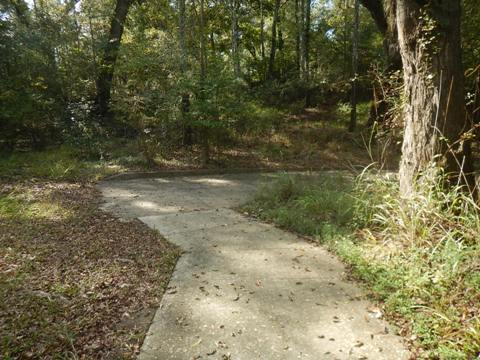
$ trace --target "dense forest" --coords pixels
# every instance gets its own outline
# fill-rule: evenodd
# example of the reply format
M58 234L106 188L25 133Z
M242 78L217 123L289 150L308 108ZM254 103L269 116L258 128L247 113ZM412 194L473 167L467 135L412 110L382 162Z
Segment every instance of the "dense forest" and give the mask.
M461 10L458 1L427 5L420 2L346 1L242 1L224 1L161 2L141 1L2 1L1 8L1 143L2 153L42 149L68 143L86 157L107 157L106 142L121 139L137 139L137 151L153 166L155 157L163 151L180 147L201 149L204 165L210 161L210 148L228 145L239 134L264 130L273 122L259 107L295 106L308 108L336 104L351 112L348 128L351 132L357 127L357 102L373 101L367 127L405 134L402 184L447 147L432 128L444 129L446 138L465 154L465 166L470 167L469 143L459 139L469 137L477 117L478 39L477 9L473 1L464 1ZM447 171L456 169L456 161L447 156L444 160ZM459 121L466 106L469 111L466 122ZM430 144L416 146L426 140Z
M348 103L352 79L359 83L359 97L370 98L370 71L382 72L388 66L383 53L383 28L378 29L368 12L362 8L360 14L362 24L358 37L360 56L356 55L358 78L353 76L351 31L355 12L349 2L312 3L303 1L201 2L179 3L138 1L98 2L77 1L63 2L38 1L28 4L22 1L2 1L2 150L42 149L62 142L82 146L90 156L98 156L101 151L101 139L122 138L140 138L141 148L147 157L157 146L201 146L208 158L208 147L225 144L229 135L265 127L260 119L251 118L253 102L274 106L299 102L305 106L340 101Z
M2 48L2 119L1 144L4 152L43 148L60 144L73 144L89 156L102 156L102 143L108 138L135 138L139 140L139 149L151 165L160 148L196 145L202 149L204 163L210 162L210 147L227 144L232 136L261 128L263 119L252 116L253 102L275 106L295 103L306 108L341 102L351 108L349 130L355 130L357 101L373 100L368 126L380 124L384 127L399 127L405 130L403 172L407 178L444 150L445 144L436 139L424 148L417 148L421 138L439 138L425 120L448 132L445 136L456 144L463 133L467 134L475 121L478 45L476 8L473 2L465 1L462 9L469 16L462 16L459 2L427 5L376 1L259 1L241 3L237 1L193 2L105 1L99 2L77 1L3 1L1 30ZM467 122L458 121L467 101L469 111ZM449 171L455 168L455 161L447 157L444 164ZM402 97L408 99L403 116L399 116ZM467 69L467 86L464 86L464 69ZM469 152L467 143L461 151ZM407 22L417 17L419 22Z
M415 358L472 359L480 353L479 209L476 173L480 151L480 6L473 0L0 0L0 271L0 315L18 300L22 317L36 304L22 288L8 279L30 276L42 291L57 291L53 284L39 285L35 266L21 274L15 269L22 268L34 234L61 227L56 222L64 208L100 230L98 208L93 180L124 172L159 174L174 170L346 170L358 179L331 181L285 178L245 207L245 212L302 234L322 238L348 237L348 243L320 240L352 267L356 277L366 282L408 341ZM71 330L79 339L62 338L58 349L52 339L39 338L39 349L28 321L10 313L0 324L0 358L54 358L51 354L76 345L78 358L104 358L105 353L90 346L92 341L77 324ZM164 289L178 252L167 244L157 245L155 236L136 224L123 230L147 238L150 245L134 256L148 257L148 251L165 254L165 258L152 258L135 274L139 278L160 260L165 277L150 280L153 289ZM98 336L115 339L101 344L108 351L126 340L103 329ZM113 227L103 229L99 239L113 236L128 244L128 240ZM81 226L69 223L49 238L60 239L69 227L82 234ZM141 335L124 351L134 357L142 340ZM86 234L79 237L78 251L87 251ZM52 254L73 252L56 242ZM68 324L83 315L65 311ZM415 282L424 274L432 272L427 284ZM50 311L40 305L39 317ZM98 266L90 259L85 268ZM153 297L151 289L142 294Z

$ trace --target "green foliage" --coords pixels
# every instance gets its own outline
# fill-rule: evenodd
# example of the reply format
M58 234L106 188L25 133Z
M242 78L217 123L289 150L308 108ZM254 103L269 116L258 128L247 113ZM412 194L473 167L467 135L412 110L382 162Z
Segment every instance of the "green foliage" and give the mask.
M336 107L336 120L342 124L348 124L350 120L351 112L352 108L350 103L343 102L339 102ZM357 105L357 116L358 120L357 120L360 125L365 125L368 121L371 104L371 102L362 102Z
M62 147L43 151L22 153L16 153L4 158L0 158L0 179L38 179L61 180L67 180L71 181L78 180L94 180L119 170L103 162L95 161L86 161L81 159L76 151L69 147L64 146Z
M188 121L192 126L205 129L209 129L211 134L220 134L228 129L233 129L241 120L246 114L245 88L243 83L234 77L227 67L222 62L216 62L212 64L206 79L193 82L192 87L192 92L195 96L192 98L191 109Z
M351 103L339 102L337 105L337 118L344 123L347 123L349 120L350 115L352 108L350 104Z
M92 115L91 110L93 107L92 102L86 102L73 103L69 104L67 108L68 119L66 119L65 124L62 130L64 143L69 147L76 149L76 154L83 159L96 160L103 158L105 151L105 144L107 141L104 130Z
M285 115L285 112L275 107L270 107L254 101L247 101L244 104L243 112L239 112L234 125L237 132L241 134L247 133L254 134L261 134L276 129L280 126L282 119Z
M439 185L444 180L434 175L417 184L417 194L415 198L405 201L400 199L396 180L379 174L365 173L355 181L335 178L325 174L308 177L284 177L272 186L261 191L253 202L243 208L266 220L270 220L285 228L316 237L352 266L352 271L368 285L379 300L383 301L385 310L395 319L402 319L400 331L404 334L410 332L411 343L419 349L419 358L460 359L470 359L480 352L479 332L480 328L478 302L480 298L480 282L477 269L480 252L478 237L480 230L480 215L477 206L470 196L459 188L446 192Z
M192 126L196 143L201 144L206 139L215 146L227 145L236 133L257 132L272 128L276 114L272 111L259 111L258 97L283 108L294 102L302 101L307 91L312 91L312 98L321 99L318 84L340 78L345 81L348 77L343 64L332 60L332 56L348 60L349 46L345 31L351 24L351 7L343 9L340 3L313 3L310 59L311 81L299 80L296 47L298 25L295 20L293 3L287 3L281 10L281 23L273 83L264 81L270 48L270 35L274 1L264 1L261 10L257 2L242 3L238 10L239 30L242 34L238 52L241 68L240 78L233 74L231 47L231 8L224 2L209 2L205 9L206 22L204 32L207 38L207 70L204 80L199 75L199 41L198 4L187 4L185 19L185 50L179 49L178 10L172 3L147 1L131 6L115 68L111 106L113 117L107 120L94 117L96 83L115 2L86 0L79 3L45 0L30 8L25 2L2 2L0 6L0 42L2 46L0 96L2 108L0 115L0 146L4 152L43 148L64 143L78 149L82 158L105 158L104 142L111 135L139 138L137 151L150 165L168 149L182 145L184 126ZM380 56L378 36L367 12L362 10L362 58L367 65ZM188 114L181 114L181 96L189 93L191 102ZM263 31L259 26L263 16Z
M33 10L22 1L16 2L7 2L0 3L0 41L2 52L0 63L0 103L2 111L0 113L0 146L5 151L11 151L16 148L27 149L31 148L38 149L57 143L61 140L61 131L69 121L69 104L78 102L90 97L94 82L92 78L94 64L88 58L91 52L91 39L84 34L80 34L78 26L86 20L83 16L78 17L67 8L71 5L50 1L39 2Z

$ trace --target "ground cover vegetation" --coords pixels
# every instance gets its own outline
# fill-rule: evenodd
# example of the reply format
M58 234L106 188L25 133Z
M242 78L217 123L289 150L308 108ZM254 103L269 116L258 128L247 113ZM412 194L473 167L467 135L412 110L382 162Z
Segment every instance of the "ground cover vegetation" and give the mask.
M420 358L472 358L479 354L478 197L475 180L480 114L480 11L475 0L188 0L164 1L142 0L0 0L0 354L6 358L54 358L55 354L69 358L133 358L148 324L137 320L158 302L179 252L136 222L124 222L100 211L94 181L123 171L155 171L208 168L337 169L353 174L342 178L316 177L312 180L285 178L244 210L282 226L318 238L341 256L363 280L409 340ZM374 172L357 179L353 178L371 163L369 168L398 171L398 180L390 180Z
M405 336L411 347L415 358L438 359L471 359L477 357L480 350L480 325L478 304L480 300L479 261L480 249L478 243L480 217L476 203L458 187L446 193L439 187L439 178L432 177L417 185L424 190L408 203L399 200L398 180L391 174L365 173L357 179L349 174L333 174L293 176L286 175L275 184L261 190L254 201L244 206L241 210L246 213L311 238L328 247L349 265L351 277L364 281L371 297L377 301L388 319L397 325L398 333Z

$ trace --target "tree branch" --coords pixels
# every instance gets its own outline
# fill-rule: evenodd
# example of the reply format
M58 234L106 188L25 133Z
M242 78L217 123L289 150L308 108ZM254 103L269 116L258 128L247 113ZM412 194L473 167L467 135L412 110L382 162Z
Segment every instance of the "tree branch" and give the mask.
M383 5L382 0L360 0L360 3L369 11L377 26L380 32L384 35L388 32L388 24Z

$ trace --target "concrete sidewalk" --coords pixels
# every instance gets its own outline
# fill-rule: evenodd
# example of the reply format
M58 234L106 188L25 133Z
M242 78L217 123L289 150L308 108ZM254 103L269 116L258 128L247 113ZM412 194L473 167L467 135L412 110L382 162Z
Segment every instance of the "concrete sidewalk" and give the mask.
M402 339L392 334L385 322L377 318L378 312L372 312L372 305L365 300L359 287L344 278L344 267L337 259L322 248L306 242L294 235L271 226L248 218L230 209L250 199L261 184L275 179L275 174L237 174L231 175L148 179L105 182L99 185L106 200L104 208L126 218L138 218L184 250L143 345L139 360L196 359L223 359L242 360L265 359L406 359L410 356L402 344Z

